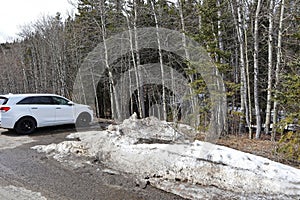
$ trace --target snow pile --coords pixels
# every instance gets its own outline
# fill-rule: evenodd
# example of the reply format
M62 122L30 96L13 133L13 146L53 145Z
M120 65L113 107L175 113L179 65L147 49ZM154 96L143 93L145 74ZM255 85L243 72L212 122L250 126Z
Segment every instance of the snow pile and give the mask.
M63 159L69 155L74 154L78 155L87 156L87 151L84 146L81 142L71 141L65 141L58 144L42 145L40 145L32 147L32 149L34 149L38 151L39 152L44 152L52 156L57 160L62 162L66 159Z
M292 198L300 196L300 170L270 160L265 158L242 152L229 148L201 141L187 142L180 133L173 128L166 122L162 122L153 117L140 120L133 116L120 125L112 125L105 131L97 131L74 133L68 136L70 138L76 138L81 141L69 141L68 143L54 144L47 146L38 146L34 148L42 152L55 152L59 154L77 153L82 155L95 157L112 169L134 174L142 178L146 178L151 184L167 191L175 193L188 198L203 198L203 187L213 187L218 190L229 191L236 194L240 194L245 197L272 196L278 198L286 197ZM177 183L177 189L173 186Z

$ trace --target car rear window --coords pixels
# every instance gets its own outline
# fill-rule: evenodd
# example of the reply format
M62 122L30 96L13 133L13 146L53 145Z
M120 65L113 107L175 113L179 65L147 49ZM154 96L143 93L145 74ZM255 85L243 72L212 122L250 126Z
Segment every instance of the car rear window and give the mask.
M5 105L7 103L8 99L9 98L4 97L0 97L0 105Z

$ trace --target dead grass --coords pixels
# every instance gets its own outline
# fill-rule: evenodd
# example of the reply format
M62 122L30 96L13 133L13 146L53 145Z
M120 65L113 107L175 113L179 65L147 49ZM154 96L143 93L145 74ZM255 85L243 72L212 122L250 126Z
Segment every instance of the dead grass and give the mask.
M292 166L292 167L299 168L300 170L300 162L296 160L287 160L284 156L284 155L278 153L277 150L279 145L277 141L275 142L271 141L269 135L262 135L261 139L257 140L258 139L249 139L247 134L243 135L228 135L217 140L217 144L225 146L245 152L264 157L268 158L271 160Z

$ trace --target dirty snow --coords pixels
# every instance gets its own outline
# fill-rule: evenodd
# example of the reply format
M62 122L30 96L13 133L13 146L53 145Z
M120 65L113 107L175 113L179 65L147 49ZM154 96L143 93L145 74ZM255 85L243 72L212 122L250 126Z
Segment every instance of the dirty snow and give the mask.
M300 170L262 157L246 153L222 146L200 141L190 141L185 138L178 125L175 128L168 123L152 117L140 120L133 116L119 125L110 125L106 131L99 131L79 132L69 135L68 138L77 139L77 141L66 141L59 144L43 145L32 147L40 152L44 152L61 161L65 156L72 155L95 157L111 169L123 172L131 173L157 187L184 197L194 199L208 199L221 196L229 198L252 199L267 199L272 198L289 199L298 198L300 195Z
M0 199L4 200L46 200L46 198L41 195L42 194L38 192L34 192L30 190L24 189L26 188L11 186L0 186Z
M8 136L1 134L1 132L5 130L1 129L0 130L1 139L0 142L0 149L11 149L21 145L27 143L33 142L34 140L27 136L22 136L16 135L18 136L14 137L10 135Z

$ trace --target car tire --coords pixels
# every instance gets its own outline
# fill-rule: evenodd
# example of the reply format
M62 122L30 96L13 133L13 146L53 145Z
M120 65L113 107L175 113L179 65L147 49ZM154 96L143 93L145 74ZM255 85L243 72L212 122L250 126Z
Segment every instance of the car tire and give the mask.
M90 114L85 112L86 113L82 113L77 117L76 122L76 127L85 127L89 126L90 122L91 122L91 118Z
M14 129L18 134L30 134L34 132L36 128L36 122L34 118L30 117L24 117L20 119L16 122Z

